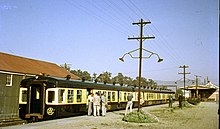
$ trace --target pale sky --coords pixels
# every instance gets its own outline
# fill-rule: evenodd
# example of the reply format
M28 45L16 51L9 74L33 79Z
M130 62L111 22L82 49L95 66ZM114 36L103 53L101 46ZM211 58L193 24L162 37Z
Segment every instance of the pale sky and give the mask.
M71 69L79 69L88 71L91 74L95 73L99 74L106 71L111 72L113 77L120 72L127 76L134 78L138 76L138 59L133 59L128 55L124 57L125 63L118 60L124 54L135 49L139 48L139 41L135 40L128 40L128 36L139 36L139 26L131 24L137 22L142 18L146 21L151 21L151 24L144 25L144 35L154 35L156 39L150 40L145 40L142 47L158 54L165 60L161 63L157 63L157 56L153 56L149 59L143 60L142 75L143 77L155 80L176 81L184 76L177 73L184 71L178 67L186 64L189 68L185 71L192 73L186 76L190 79L195 79L195 75L202 76L201 79L208 77L211 82L219 85L219 0L21 0L0 0L0 51L6 53L54 63L60 65L65 63L70 64ZM150 53L142 52L145 57ZM138 52L133 54L138 57Z

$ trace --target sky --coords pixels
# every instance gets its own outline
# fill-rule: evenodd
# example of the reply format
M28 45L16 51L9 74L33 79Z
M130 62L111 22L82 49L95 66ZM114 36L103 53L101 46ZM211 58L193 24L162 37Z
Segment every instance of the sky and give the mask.
M183 69L178 67L185 65L190 66L185 70L190 73L185 76L189 79L195 79L195 75L201 76L199 80L203 81L207 77L214 84L219 84L219 0L21 0L0 0L0 52L55 63L59 65L66 63L73 69L87 71L91 74L95 73L99 74L106 71L111 72L113 77L119 73L134 78L138 76L139 63L139 59L131 58L128 54L124 58L124 63L118 59L125 54L140 47L139 40L128 40L128 37L138 37L140 34L140 26L131 24L138 22L142 19L151 23L144 26L143 36L154 36L156 39L143 40L143 48L156 53L148 59L142 59L142 76L148 79L168 81L175 81L183 79L183 74L177 74L183 72ZM158 63L156 54L163 58L163 62ZM139 57L139 51L134 51L131 56ZM143 50L143 56L146 57L151 53Z

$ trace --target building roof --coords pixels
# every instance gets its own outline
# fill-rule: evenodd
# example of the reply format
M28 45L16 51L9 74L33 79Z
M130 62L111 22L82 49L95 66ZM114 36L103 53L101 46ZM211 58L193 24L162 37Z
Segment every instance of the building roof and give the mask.
M0 52L0 71L11 72L24 74L28 74L39 75L43 73L47 75L56 77L60 77L62 78L68 76L66 75L70 75L71 77L71 79L76 79L76 80L80 79L79 77L73 74L72 74L56 64L48 62L33 59L17 56L8 54Z
M215 85L210 82L206 83L208 84L203 85L199 85L198 84L197 89L218 89L219 87ZM196 86L195 85L191 85L189 86L185 86L186 91L187 90L191 90L196 89ZM184 87L180 87L180 89L184 89Z

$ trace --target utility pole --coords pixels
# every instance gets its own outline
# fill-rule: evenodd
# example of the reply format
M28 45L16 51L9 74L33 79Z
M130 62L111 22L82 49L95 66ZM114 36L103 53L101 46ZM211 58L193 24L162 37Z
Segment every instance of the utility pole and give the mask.
M142 45L142 41L146 39L153 39L156 37L152 36L143 36L143 27L145 24L149 24L152 22L148 21L144 21L142 18L140 21L136 23L132 23L132 25L136 25L140 26L140 35L141 36L137 37L128 38L128 40L133 40L135 39L140 41L139 56L139 81L138 96L138 113L140 110L140 94L141 82L142 62L142 48L143 50Z
M196 78L196 93L195 98L198 98L198 77L200 77L202 76L194 75Z
M183 74L184 76L184 102L185 100L185 78L186 74L190 74L190 72L187 73L185 70L187 68L189 68L189 66L183 65L184 66L179 66L179 68L183 68L183 73L177 73L179 74Z

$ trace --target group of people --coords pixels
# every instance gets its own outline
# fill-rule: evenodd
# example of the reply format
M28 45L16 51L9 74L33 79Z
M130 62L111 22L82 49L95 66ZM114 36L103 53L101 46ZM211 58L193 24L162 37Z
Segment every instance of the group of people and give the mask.
M87 99L88 113L89 116L91 116L93 112L93 116L100 116L100 106L101 108L101 115L104 116L106 115L106 112L107 100L104 93L101 94L101 97L100 95L97 91L95 94L91 93L89 95ZM125 116L128 112L129 107L130 108L129 112L132 112L133 101L132 103L133 96L130 92L127 97L128 102L127 103L125 112ZM142 107L142 106L144 102L144 101L140 96L140 107Z
M101 94L101 97L99 93L98 93L99 92L95 93L95 95L92 93L91 92L87 99L88 113L89 117L90 116L92 115L92 111L93 112L93 116L100 116L100 106L101 108L101 115L104 116L106 115L106 112L107 100L104 93Z

